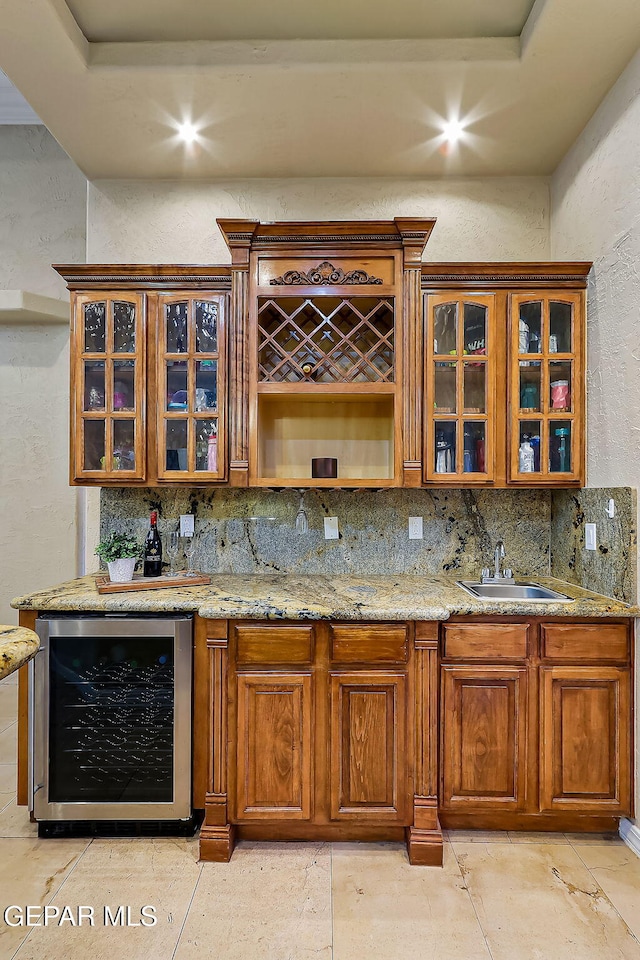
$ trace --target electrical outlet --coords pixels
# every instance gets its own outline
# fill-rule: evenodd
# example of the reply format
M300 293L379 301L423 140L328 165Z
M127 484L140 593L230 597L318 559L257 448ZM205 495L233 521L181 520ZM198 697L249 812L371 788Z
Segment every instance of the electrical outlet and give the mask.
M336 517L324 517L324 538L328 540L339 539L338 518Z
M192 513L187 515L180 515L180 537L194 537L194 517Z
M415 516L413 517L409 517L408 522L408 536L410 540L419 540L423 539L423 516Z
M596 530L596 523L585 523L585 549L594 551L597 549L596 542L597 537Z

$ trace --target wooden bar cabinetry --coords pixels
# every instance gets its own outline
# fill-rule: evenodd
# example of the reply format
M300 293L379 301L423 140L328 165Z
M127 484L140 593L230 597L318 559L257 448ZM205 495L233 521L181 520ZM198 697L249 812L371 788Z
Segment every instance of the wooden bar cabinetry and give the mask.
M71 292L71 366L70 483L88 485L145 485L213 482L225 482L228 475L228 354L227 321L232 276L229 267L134 265L57 265Z
M631 814L632 728L631 691L631 636L630 621L574 622L531 619L508 622L470 620L443 624L443 646L441 698L441 819L448 828L475 826L495 829L580 829L586 818L601 818L602 827L613 828L613 817Z
M201 854L204 859L227 860L231 854L234 836L267 839L403 839L414 823L414 784L416 765L425 776L428 792L436 781L435 752L429 749L431 706L437 674L433 667L421 672L418 699L424 710L415 720L416 684L413 675L415 632L412 624L265 623L229 622L226 637L221 622L213 622L199 641L210 661L201 700L209 696L207 783L202 795L206 818L201 831ZM441 862L442 852L434 796L427 796L421 811L423 829L408 841L417 862ZM417 761L416 743L428 746ZM195 781L202 785L206 779L196 775Z
M435 220L398 218L392 221L352 221L263 223L234 220L218 220L246 295L246 312L237 319L244 331L236 343L248 374L242 384L244 409L241 415L248 426L242 464L245 470L244 485L273 487L300 486L359 487L420 486L420 426L421 400L414 376L421 377L420 261ZM312 460L330 458L337 464L335 477L313 476ZM242 483L239 459L234 483Z
M585 480L585 286L591 263L431 263L422 265L425 331L424 483L441 486L582 486Z
M616 830L620 816L632 816L632 661L633 621L620 619L575 620L534 617L461 617L439 622L226 621L194 618L193 695L193 808L204 812L199 851L203 860L227 861L237 838L272 840L406 841L409 862L419 865L442 864L442 829L585 831ZM27 803L27 668L20 669L18 803ZM38 614L25 610L20 612L20 624L32 627Z
M508 617L476 617L417 623L250 622L200 621L196 704L208 713L199 720L197 744L194 805L206 809L200 845L202 859L228 860L236 836L254 839L406 840L410 863L432 865L442 863L442 827L472 829L589 831L615 829L618 817L632 813L631 621L578 621Z
M435 224L434 219L396 218L392 221L351 221L260 223L254 220L218 220L231 254L231 266L66 265L56 267L72 292L71 483L149 485L189 483L263 487L577 486L585 483L585 289L589 263L422 263L423 251ZM314 476L312 460L335 460L336 476Z

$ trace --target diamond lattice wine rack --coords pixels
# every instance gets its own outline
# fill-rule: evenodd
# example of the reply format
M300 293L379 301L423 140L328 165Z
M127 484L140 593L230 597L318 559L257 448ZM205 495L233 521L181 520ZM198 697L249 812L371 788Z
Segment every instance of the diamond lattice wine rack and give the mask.
M260 298L258 306L258 377L260 382L371 383L391 382L394 378L394 306L392 298L319 296L315 297L294 297Z

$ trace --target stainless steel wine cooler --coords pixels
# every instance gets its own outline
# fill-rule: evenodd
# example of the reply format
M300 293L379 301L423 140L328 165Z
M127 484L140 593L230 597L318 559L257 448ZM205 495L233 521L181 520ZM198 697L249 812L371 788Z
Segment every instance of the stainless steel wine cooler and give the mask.
M173 821L189 819L191 812L191 683L192 617L175 615L166 618L111 614L102 615L50 614L35 621L42 647L30 665L30 793L34 815L37 821Z

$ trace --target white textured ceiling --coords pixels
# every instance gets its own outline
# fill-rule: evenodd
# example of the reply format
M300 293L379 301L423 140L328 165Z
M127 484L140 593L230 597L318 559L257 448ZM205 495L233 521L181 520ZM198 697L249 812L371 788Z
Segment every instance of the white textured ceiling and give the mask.
M640 45L640 0L535 0L534 6L524 0L291 0L182 0L68 0L0 0L0 65L60 143L89 178L168 178L542 175L551 173ZM464 119L468 135L455 149L443 142L441 124L451 116ZM188 118L199 128L199 140L189 148L177 140L176 125Z

